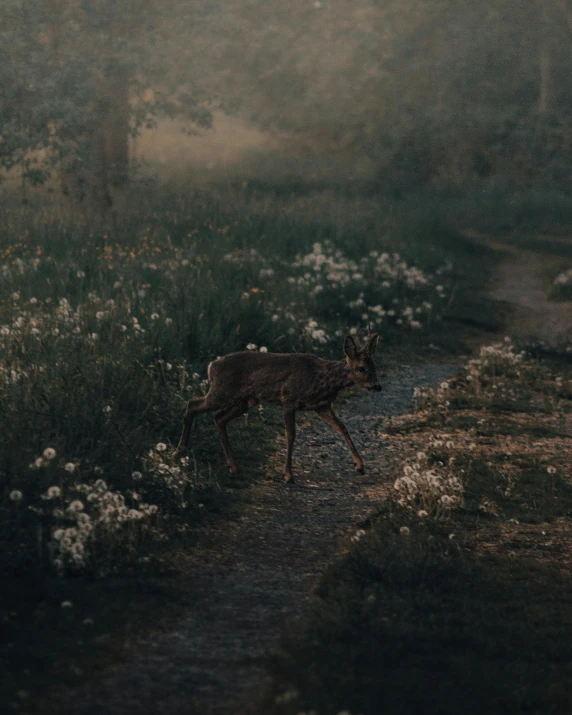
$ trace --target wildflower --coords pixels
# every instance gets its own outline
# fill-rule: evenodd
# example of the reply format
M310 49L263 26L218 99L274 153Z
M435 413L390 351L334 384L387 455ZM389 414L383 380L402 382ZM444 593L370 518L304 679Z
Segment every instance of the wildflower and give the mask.
M55 458L56 454L56 453L55 449L49 447L45 449L44 448L43 455L47 460L51 460Z
M166 451L167 447L168 446L164 443L160 442L159 444L158 442L155 448L157 452L162 452Z
M263 346L258 350L262 353L266 353L268 352L268 348L264 346Z
M98 466L95 466L93 470L94 474L98 475L99 476L103 475L104 471L102 467ZM95 484L97 485L99 481L104 481L102 480L97 480Z
M69 462L65 464L64 468L66 472L73 473L75 470L76 466L74 463L70 462Z
M170 325L173 321L173 319L169 317L168 316L165 320L165 324L168 325Z
M73 605L72 601L66 600L61 602L61 607L64 608L72 608L73 606Z
M56 498L60 497L61 493L61 491L60 487L56 486L52 486L48 488L47 493L47 498L50 499Z
M33 462L34 468L39 468L43 466L44 466L45 462L43 458L41 457L37 457L34 462L34 464Z
M255 350L257 349L257 345L253 343L250 343L246 345L247 350Z
M111 406L107 405L104 407L103 407L102 411L107 414L111 412L112 410Z
M18 292L14 292L13 291L12 296L13 301L18 301L20 298L20 293Z
M38 301L37 298L33 297L29 300L30 305L31 304L37 304Z
M79 500L73 500L68 507L68 510L74 512L79 512L83 511L84 507L83 503Z
M400 529L400 534L403 536L408 536L410 535L410 531L409 527L405 526L401 526Z
M139 471L133 471L131 475L131 476L134 480L138 480L142 479L143 474Z
M156 313L152 313L150 317L153 321L157 320L159 318L159 314L155 312Z
M64 530L60 528L61 529L56 529L53 533L53 537L56 541L60 541L63 538L64 534Z
M418 513L417 513L420 518L426 518L428 515L427 511L423 510L419 510Z
M548 466L546 471L547 471L548 474L553 474L557 472L556 467L552 466Z
M84 278L86 274L84 273L86 272L79 270L81 271L77 271L76 276L79 278Z
M12 490L9 495L10 500L16 502L17 502L21 501L23 497L23 493L21 491L17 490Z
M105 317L105 312L103 311L98 311L96 314L96 319L101 320Z

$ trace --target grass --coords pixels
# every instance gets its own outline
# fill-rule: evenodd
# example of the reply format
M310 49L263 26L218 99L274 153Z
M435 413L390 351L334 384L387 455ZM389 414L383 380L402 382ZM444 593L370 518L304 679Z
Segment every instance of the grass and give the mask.
M345 711L358 714L427 712L432 713L567 713L572 705L572 669L569 548L572 542L572 479L568 461L572 406L570 391L572 376L567 352L541 357L527 356L506 343L482 351L458 377L419 395L419 412L391 421L391 438L408 456L395 477L410 474L419 486L428 467L433 475L452 473L463 483L463 503L444 514L442 508L422 518L418 494L397 502L400 493L355 536L347 554L326 573L304 618L285 636L282 654L273 661L274 683L259 712L284 715L313 712L323 715ZM433 504L441 504L440 491L435 492Z
M108 228L59 221L51 212L5 210L0 255L0 432L2 436L0 510L0 575L4 584L0 604L5 633L2 657L6 702L13 703L16 691L35 692L47 687L55 676L76 681L84 673L77 660L94 665L121 652L131 633L148 629L149 615L159 609L169 618L192 597L192 586L177 576L178 553L192 547L195 531L206 519L231 518L240 508L241 495L233 492L211 420L197 420L188 462L172 461L170 454L178 439L185 401L205 391L206 364L214 357L235 350L266 348L271 351L305 350L340 359L343 335L351 330L359 335L372 328L382 334L384 364L462 352L478 331L495 324L473 295L479 279L468 271L466 246L441 226L427 203L414 205L328 192L299 196L227 190L196 191L183 199L169 191L155 196L139 187L136 206ZM269 410L232 423L229 432L247 483L256 476L274 443L280 416ZM486 256L475 249L470 261L486 270Z

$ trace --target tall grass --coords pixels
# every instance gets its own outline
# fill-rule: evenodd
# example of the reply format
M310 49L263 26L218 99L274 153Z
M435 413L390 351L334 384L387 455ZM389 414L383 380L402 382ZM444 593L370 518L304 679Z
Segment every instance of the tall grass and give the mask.
M186 400L206 390L205 367L215 356L244 348L277 351L307 350L338 358L343 334L375 329L388 341L425 341L434 334L451 293L452 265L442 246L435 244L435 228L413 220L408 209L400 216L392 204L325 193L289 199L240 192L196 193L186 197L153 196L142 188L137 209L127 212L106 229L62 222L46 211L40 216L6 214L0 246L0 429L3 444L0 456L3 566L29 569L30 564L49 563L61 573L89 569L100 573L123 560L137 558L141 542L153 537L165 538L174 525L192 524L207 494L216 494L225 482L218 447L209 426L199 425L190 458L175 461L169 456L177 439Z

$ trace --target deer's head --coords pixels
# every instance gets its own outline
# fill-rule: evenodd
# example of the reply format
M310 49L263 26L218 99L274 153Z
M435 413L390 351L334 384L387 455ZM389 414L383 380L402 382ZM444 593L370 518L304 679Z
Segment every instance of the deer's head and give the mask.
M377 345L378 339L378 335L374 334L369 337L364 347L361 351L357 348L356 344L352 336L346 336L344 346L346 361L348 367L351 380L358 385L369 391L381 391L381 386L377 378L376 369L373 358Z

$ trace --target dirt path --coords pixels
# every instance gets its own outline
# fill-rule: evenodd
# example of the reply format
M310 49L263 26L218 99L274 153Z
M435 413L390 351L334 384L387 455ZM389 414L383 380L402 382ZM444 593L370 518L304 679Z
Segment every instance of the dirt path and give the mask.
M474 231L464 231L465 235L474 242L487 247L497 252L500 259L488 294L492 299L510 304L512 313L509 334L518 341L525 342L540 340L549 344L555 344L570 337L572 333L572 302L558 302L547 299L547 273L559 270L563 262L562 257L544 252L527 249L491 238ZM538 243L540 248L543 240L539 236ZM550 241L554 244L554 237L550 237Z
M63 715L121 715L136 713L140 715L247 715L267 683L266 658L278 649L281 633L291 619L300 614L317 579L361 521L384 499L395 464L395 449L390 440L381 441L373 428L381 418L402 413L410 409L414 387L438 383L453 373L457 365L401 367L389 375L380 394L361 393L338 409L364 458L368 472L365 476L356 475L342 440L318 420L299 414L295 455L298 483L291 487L278 480L262 482L248 490L248 501L240 522L217 524L205 530L197 547L188 556L185 569L196 598L188 614L174 628L137 643L130 649L131 659L109 671L102 681L88 684L45 701L39 712ZM274 475L281 467L284 447L281 440L274 463L268 466Z

